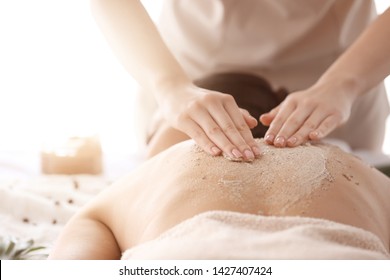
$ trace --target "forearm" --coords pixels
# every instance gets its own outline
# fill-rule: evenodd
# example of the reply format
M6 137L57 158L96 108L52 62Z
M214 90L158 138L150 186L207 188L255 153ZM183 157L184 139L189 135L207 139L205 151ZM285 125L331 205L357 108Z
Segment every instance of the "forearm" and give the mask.
M323 75L318 82L318 84L328 83L347 91L356 96L365 93L376 85L390 74L390 14L390 9L387 9L384 13L377 18L345 52Z
M95 17L106 38L114 51L126 69L140 85L155 92L163 92L155 90L168 83L190 83L190 81L163 41L156 27L139 0L91 0L92 10Z
M94 15L107 39L129 73L145 88L149 89L154 95L169 125L183 132L196 141L201 148L213 155L218 155L223 152L234 158L243 158L247 160L253 160L255 156L260 154L247 122L232 96L196 87L185 73L165 44L153 22L150 18L139 0L91 0Z

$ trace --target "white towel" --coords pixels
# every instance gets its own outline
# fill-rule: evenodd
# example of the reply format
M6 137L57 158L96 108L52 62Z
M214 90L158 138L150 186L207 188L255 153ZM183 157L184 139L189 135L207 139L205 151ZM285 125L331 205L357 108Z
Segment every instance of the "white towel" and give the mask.
M224 211L213 211L200 214L177 225L155 239L131 248L124 252L122 259L390 259L390 254L378 237L372 233L362 229L326 220L301 217L283 217L263 216Z

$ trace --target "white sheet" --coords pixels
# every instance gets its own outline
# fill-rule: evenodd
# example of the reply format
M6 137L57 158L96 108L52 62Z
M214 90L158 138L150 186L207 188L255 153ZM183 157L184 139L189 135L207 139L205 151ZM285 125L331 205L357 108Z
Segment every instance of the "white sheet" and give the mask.
M325 220L299 217L270 217L222 211L213 211L200 214L174 227L156 239L127 250L123 255L122 259L390 259L390 255L378 237L367 231L357 228Z
M33 239L37 246L46 246L46 254L50 250L59 233L70 217L99 192L117 178L133 170L138 164L144 160L144 156L141 152L137 154L104 154L104 172L101 176L85 175L42 175L40 168L40 155L38 151L0 151L0 237L14 237L24 240Z
M63 227L69 219L79 208L90 200L99 192L106 187L109 183L104 177L84 175L72 176L39 176L28 179L24 179L4 180L0 182L0 236L6 237L10 236L23 240L33 239L36 246L44 246L47 248L44 252L48 253L53 244Z

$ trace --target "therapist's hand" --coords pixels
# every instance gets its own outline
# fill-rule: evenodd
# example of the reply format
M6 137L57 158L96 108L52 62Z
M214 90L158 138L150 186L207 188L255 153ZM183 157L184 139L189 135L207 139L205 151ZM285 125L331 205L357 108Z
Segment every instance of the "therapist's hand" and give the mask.
M255 157L260 155L260 151L257 144L254 139L250 130L257 125L257 120L251 116L247 111L240 109L231 95L226 94L197 87L192 84L185 84L163 89L165 91L169 90L171 92L163 94L164 99L159 101L159 105L163 112L165 117L171 126L185 133L190 137L205 151L210 154L215 156L224 153L233 159L242 159L248 161L252 161Z
M265 141L269 144L279 147L292 147L300 145L310 140L318 140L326 136L336 128L347 121L350 115L351 108L355 98L353 94L347 91L336 90L329 85L318 85L306 90L292 93L278 106L269 112L260 116L260 122L269 128L265 136Z

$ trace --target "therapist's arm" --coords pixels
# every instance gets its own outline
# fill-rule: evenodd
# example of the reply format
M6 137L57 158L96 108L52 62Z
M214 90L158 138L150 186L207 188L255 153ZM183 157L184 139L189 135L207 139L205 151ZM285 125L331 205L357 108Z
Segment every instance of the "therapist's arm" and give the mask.
M232 96L196 87L188 77L163 41L156 27L139 0L91 0L92 10L97 21L110 45L126 69L140 85L153 93L169 124L185 133L195 140L205 151L213 155L219 155L222 151L234 158L241 157L249 160L260 153L250 131L250 127L256 126L257 122L254 118L242 114Z
M281 147L288 146L297 146L308 140L317 140L323 138L339 126L348 120L353 102L361 95L369 91L390 74L390 9L388 9L377 18L357 39L331 66L311 88L290 94L280 105L268 113L261 116L260 121L265 125L270 125L265 137L268 143Z

